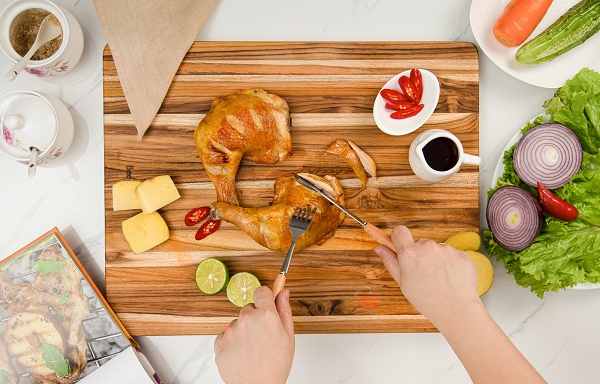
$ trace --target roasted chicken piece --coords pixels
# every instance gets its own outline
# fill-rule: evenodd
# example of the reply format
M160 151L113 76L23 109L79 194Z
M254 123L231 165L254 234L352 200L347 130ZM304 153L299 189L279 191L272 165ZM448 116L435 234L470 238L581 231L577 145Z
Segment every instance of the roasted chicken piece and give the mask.
M32 365L27 367L32 382L42 384L50 383L69 384L77 379L87 364L86 349L86 341L82 324L83 318L89 313L88 300L83 294L81 282L82 276L75 264L69 259L62 256L60 246L56 244L43 250L40 255L37 269L47 273L39 272L30 284L24 286L12 283L5 275L0 275L0 295L10 316L9 323L22 328L17 333L5 332L5 339L8 348L17 359L24 354L29 354L33 359L45 343L60 347L60 337L64 338L63 356L69 361L70 375L58 376L54 371L46 369L45 364ZM38 327L34 326L36 322L42 324Z
M344 218L344 213L317 193L298 184L293 176L278 178L275 183L273 202L271 206L259 208L242 208L226 202L217 202L212 204L212 210L211 214L234 224L247 233L259 244L281 254L286 254L292 242L292 235L289 228L290 218L298 207L316 207L317 211L308 230L298 238L294 252L298 252L314 244L321 244L333 236L335 231ZM300 174L304 177L323 190L328 192L334 200L344 206L344 193L337 179L330 176L321 177L308 174Z
M0 341L0 381L1 383L4 376L10 384L18 384L19 379L13 365L12 358L8 353L7 349L3 341Z
M238 206L238 200L235 189L235 178L240 162L244 159L263 164L275 164L293 153L291 139L289 131L291 125L288 105L282 98L259 89L237 92L224 98L217 98L212 102L210 111L202 120L195 131L194 138L201 160L217 192L217 200L227 202Z
M376 178L376 167L374 162L370 156L363 151L355 144L351 141L347 141L342 139L337 139L326 148L327 153L331 153L339 155L345 158L350 166L354 171L357 176L362 183L362 189L366 189L367 179L367 172L375 178Z

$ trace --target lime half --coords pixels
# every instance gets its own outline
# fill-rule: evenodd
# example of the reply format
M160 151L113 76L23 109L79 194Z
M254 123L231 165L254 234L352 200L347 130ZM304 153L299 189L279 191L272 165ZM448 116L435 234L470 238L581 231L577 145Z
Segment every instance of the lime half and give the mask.
M198 287L203 293L210 294L215 294L223 290L227 284L229 279L229 273L227 267L220 261L212 258L203 260L199 265L196 272L196 283Z
M227 295L229 300L238 307L242 307L249 303L254 303L253 295L254 291L261 285L257 277L250 273L246 272L241 272L232 276L227 287Z

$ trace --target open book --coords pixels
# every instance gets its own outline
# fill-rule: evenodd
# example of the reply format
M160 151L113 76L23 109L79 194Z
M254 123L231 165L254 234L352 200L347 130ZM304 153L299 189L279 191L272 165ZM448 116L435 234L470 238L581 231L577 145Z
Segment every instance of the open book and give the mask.
M77 382L85 384L106 383L117 384L121 383L160 384L160 380L141 352L135 340L130 336L100 293L58 230L55 228L0 263L0 366L0 384L40 384L51 383L68 384Z

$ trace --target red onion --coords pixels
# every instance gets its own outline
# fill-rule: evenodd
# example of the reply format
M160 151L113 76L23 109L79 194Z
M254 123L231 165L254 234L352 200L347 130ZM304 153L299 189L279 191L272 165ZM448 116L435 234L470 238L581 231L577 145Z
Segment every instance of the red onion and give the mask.
M486 214L489 229L493 232L494 240L500 245L506 249L513 251L520 251L530 246L539 233L541 228L543 218L542 209L538 201L528 192L521 188L513 186L503 186L494 191L488 202Z
M559 124L543 124L535 127L526 132L517 144L513 157L513 163L515 171L522 181L535 189L538 182L552 191L568 184L572 176L578 173L582 163L583 155L582 146L574 132L566 126Z

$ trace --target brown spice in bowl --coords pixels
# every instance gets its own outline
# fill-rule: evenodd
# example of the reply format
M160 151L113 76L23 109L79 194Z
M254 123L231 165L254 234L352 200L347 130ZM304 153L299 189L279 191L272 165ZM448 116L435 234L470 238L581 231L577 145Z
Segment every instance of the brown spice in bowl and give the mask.
M21 57L25 56L36 40L40 25L46 16L51 15L51 22L61 25L57 18L49 12L43 9L37 8L32 8L21 12L13 21L10 28L10 42L14 49ZM44 60L56 53L62 43L62 32L58 37L42 45L32 56L31 60Z

